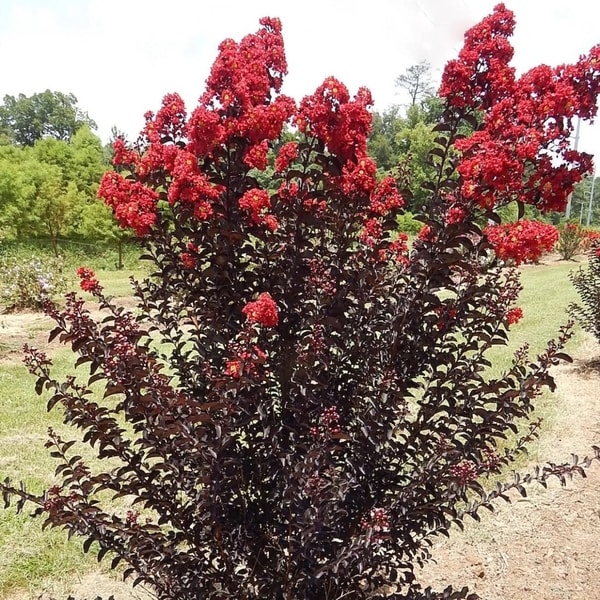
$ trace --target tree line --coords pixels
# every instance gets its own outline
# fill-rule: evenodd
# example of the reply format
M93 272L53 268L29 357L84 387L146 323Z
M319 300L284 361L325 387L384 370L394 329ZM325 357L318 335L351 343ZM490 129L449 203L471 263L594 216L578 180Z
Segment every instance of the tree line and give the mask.
M17 98L6 95L0 109L0 240L48 239L55 253L59 253L59 241L64 238L115 241L121 241L125 234L117 225L110 211L96 196L101 176L110 166L110 151L93 131L96 127L95 122L77 106L77 98L73 95L48 90L30 97L20 94Z

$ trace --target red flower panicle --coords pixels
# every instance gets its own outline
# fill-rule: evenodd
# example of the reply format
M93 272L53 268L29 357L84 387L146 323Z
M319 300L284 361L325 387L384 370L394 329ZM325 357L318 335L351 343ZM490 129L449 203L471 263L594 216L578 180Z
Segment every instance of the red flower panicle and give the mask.
M101 293L103 288L99 283L95 275L94 271L86 267L81 266L77 269L76 273L80 280L80 286L82 290L91 293L95 295Z
M253 302L249 302L242 310L250 323L257 323L266 327L272 327L277 325L279 320L278 313L278 309L276 304L268 292L264 292L259 295L257 300Z
M278 173L284 172L297 157L298 153L298 146L297 142L288 142L283 144L279 151L277 158L275 162L275 171Z
M274 216L267 214L271 206L269 195L267 191L262 189L251 189L244 193L239 202L239 207L249 212L250 220L255 225L264 225L273 232L277 227L277 222Z
M523 313L522 308L518 307L514 307L508 311L506 317L506 321L508 325L512 325L518 323L523 317Z
M156 221L156 215L158 194L138 181L133 182L114 172L107 172L102 178L98 193L113 210L116 218L120 225L125 228L132 228L140 238L147 234Z
M370 92L365 88L361 88L352 100L345 85L333 77L329 77L317 89L314 94L305 97L301 102L296 121L297 126L301 132L317 138L323 142L331 153L344 161L352 160L356 164L362 157L366 157L366 142L371 129L372 118L369 109L373 102Z
M509 65L514 53L509 40L515 25L513 13L500 3L491 14L465 34L465 44L457 59L449 62L444 71L440 93L452 107L467 114L483 114L483 124L475 133L455 143L455 148L463 154L458 170L462 178L461 192L464 196L489 209L517 199L545 210L563 211L572 188L592 166L590 155L572 150L570 142L575 116L590 120L597 112L595 100L600 89L600 46L596 46L576 63L553 68L543 65L530 70L517 79L514 68Z

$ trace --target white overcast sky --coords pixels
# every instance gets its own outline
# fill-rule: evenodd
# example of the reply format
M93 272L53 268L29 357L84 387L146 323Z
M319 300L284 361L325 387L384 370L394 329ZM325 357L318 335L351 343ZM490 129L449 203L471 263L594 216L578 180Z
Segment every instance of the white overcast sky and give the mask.
M289 71L283 91L297 99L311 92L329 75L337 76L353 93L363 84L372 90L376 111L405 101L393 82L410 65L429 59L438 78L446 61L456 56L462 45L464 31L493 10L496 0L251 0L227 0L221 3L191 0L0 0L0 96L37 93L47 89L76 94L78 105L98 123L98 134L107 142L113 125L134 139L143 125L143 113L158 108L163 94L177 91L191 110L202 91L219 43L227 36L237 40L258 28L258 19L264 15L282 19ZM600 2L589 0L506 0L505 5L516 13L515 66L519 72L541 63L553 65L574 61L600 41ZM600 118L594 127L582 126L579 148L600 156Z

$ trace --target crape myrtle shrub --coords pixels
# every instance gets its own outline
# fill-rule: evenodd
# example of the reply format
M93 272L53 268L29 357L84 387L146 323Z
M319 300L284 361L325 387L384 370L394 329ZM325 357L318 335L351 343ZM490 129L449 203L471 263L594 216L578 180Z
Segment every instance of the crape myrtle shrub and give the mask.
M509 370L497 378L488 374L488 350L507 341L508 327L522 316L516 302L520 288L516 273L489 262L490 245L477 223L496 207L516 199L544 210L561 210L572 187L590 167L590 157L567 148L573 117L592 118L600 79L597 48L574 65L536 68L517 79L510 65L513 15L502 6L466 34L464 50L445 70L441 91L446 103L431 161L437 170L422 231L410 252L394 230L404 202L393 178L375 179L376 165L367 155L371 97L364 88L353 97L333 76L298 104L279 93L286 66L279 20L263 19L258 33L222 43L199 104L188 117L179 95L167 95L159 112L149 114L137 144L115 143L116 172L106 173L99 191L123 225L137 231L155 268L153 276L135 284L139 317L111 303L92 271L80 268L81 286L95 295L106 316L95 322L77 296L69 295L65 310L46 305L57 325L50 336L70 345L78 357L79 376L56 381L47 355L29 347L26 360L40 390L50 391L49 407L62 406L65 423L77 428L105 465L92 468L77 453L73 442L51 430L48 445L58 462L56 484L39 496L7 481L1 484L6 502L32 503L47 525L61 527L101 546L99 556L126 563L125 575L150 586L160 599L233 598L314 599L357 598L466 598L468 590L436 592L415 581L415 568L429 557L432 538L480 511L524 484L581 473L591 459L547 466L484 489L483 478L506 470L538 432L533 403L543 387L554 385L548 369L562 358L568 327L535 360L519 349ZM266 190L257 181L273 155L273 178ZM107 494L132 500L131 507L117 508L105 501ZM464 123L481 123L470 138L457 135ZM298 130L297 141L283 135L286 124Z
M588 232L578 223L572 221L563 224L559 229L559 237L556 246L556 250L563 260L570 260L584 249L587 242Z
M569 311L574 318L578 321L583 329L593 335L599 343L600 341L600 243L594 242L588 253L589 261L586 267L580 267L577 271L573 271L569 273L570 280L578 293L581 301L578 305L574 303L569 306Z
M559 238L556 244L556 250L563 260L571 260L578 254L585 254L600 241L600 233L593 229L585 227L576 222L572 221L562 224L559 228Z

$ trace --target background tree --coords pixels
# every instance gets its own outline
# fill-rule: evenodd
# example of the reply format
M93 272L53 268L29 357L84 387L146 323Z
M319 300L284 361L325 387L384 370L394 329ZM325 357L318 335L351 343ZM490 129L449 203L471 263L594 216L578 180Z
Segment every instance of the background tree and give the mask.
M407 209L412 212L423 206L427 199L427 193L421 185L430 178L433 172L428 156L435 145L434 141L436 137L433 128L442 110L442 104L439 98L433 96L423 100L420 105L412 104L402 117L400 106L394 106L381 113L373 112L373 124L368 143L369 154L377 161L379 174L383 176L398 168L406 178L410 195L406 197Z
M5 217L5 225L10 228L12 233L11 237L19 239L49 238L54 254L58 255L58 239L68 229L71 210L75 200L75 191L74 186L64 182L60 167L37 160L31 156L27 156L19 166L22 184L19 196L9 208Z
M393 106L382 113L373 112L373 125L368 144L368 149L371 156L376 159L380 176L390 173L394 169L402 173L407 182L410 193L406 198L408 210L412 212L420 209L426 201L427 194L421 185L434 173L428 157L429 153L434 147L435 135L432 128L438 122L443 111L443 102L435 94L430 65L426 60L410 67L396 79L396 85L404 89L409 94L410 102L403 116L400 106Z
M432 78L430 63L425 60L417 64L407 68L405 72L397 77L396 82L396 86L405 90L408 94L410 101L410 106L414 106L429 97L434 95L435 91Z
M395 143L399 150L404 169L410 179L409 185L412 197L408 202L409 211L420 211L429 198L429 192L422 186L426 182L432 180L435 170L429 159L431 150L435 147L435 135L432 124L428 120L428 112L413 104L408 110L406 118L402 120L402 126L396 134Z
M401 152L397 144L396 139L397 133L402 129L403 123L399 106L393 106L381 113L373 112L373 116L372 127L368 142L368 147L369 153L376 161L381 174L386 173L398 165Z
M48 137L38 140L32 147L9 145L0 146L0 172L2 176L0 187L0 227L4 236L9 239L49 239L54 252L58 254L59 239L66 237L85 237L94 231L94 239L115 240L105 214L101 217L98 226L92 227L89 220L106 210L96 196L100 178L108 166L106 154L100 140L87 126L83 126L67 141ZM102 235L102 227L107 233ZM88 208L96 205L100 208Z
M0 239L9 239L15 237L14 222L15 218L18 217L20 210L19 206L23 191L23 182L22 173L15 161L8 158L0 153Z
M130 231L119 226L114 217L111 209L98 199L94 199L80 206L80 210L78 214L77 233L85 239L92 240L102 240L115 245L117 250L117 261L116 265L118 269L122 269L124 265L123 258L123 251L124 245L134 239Z
M81 126L86 125L92 129L96 129L96 124L88 115L77 106L77 98L71 93L54 92L47 90L43 92L34 94L30 97L20 94L16 97L9 95L4 96L4 103L0 108L0 131L9 136L18 145L33 146L35 142L45 137L52 137L59 140L68 141Z

